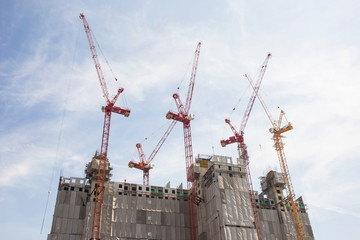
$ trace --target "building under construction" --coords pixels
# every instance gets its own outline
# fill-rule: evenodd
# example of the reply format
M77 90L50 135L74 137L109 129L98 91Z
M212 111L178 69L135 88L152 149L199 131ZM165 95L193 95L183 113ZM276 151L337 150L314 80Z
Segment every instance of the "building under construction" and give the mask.
M143 185L124 182L111 182L111 169L109 161L107 161L106 170L106 179L103 199L101 220L100 239L105 240L136 239L150 239L183 240L191 239L189 220L188 190L182 187L172 188L169 182L165 187ZM247 239L254 240L259 239L255 225L253 209L251 205L250 195L246 180L246 170L241 159L234 159L224 156L216 156L198 155L194 169L196 189L198 239L202 240L239 239ZM98 172L99 155L95 154L91 162L85 167L86 178L69 177L71 178L61 177L59 185L51 232L48 236L48 240L90 240L94 210L95 185ZM286 185L281 174L271 170L267 175L261 178L261 193L254 193L260 223L261 235L263 240L282 239L297 239L297 234L292 221L289 206L283 192ZM302 221L306 239L314 239L307 211L301 197L296 202Z
M124 89L120 87L114 97L110 97L96 50L92 32L84 14L80 14L106 104L103 110L105 114L101 147L100 153L96 153L91 162L85 167L86 178L60 178L58 193L51 232L48 236L48 240L109 240L132 239L200 240L241 239L259 240L266 239L314 239L308 216L305 210L302 198L296 199L283 149L282 134L293 128L291 122L282 127L283 110L280 114L279 120L275 121L258 93L271 53L267 54L254 84L250 76L245 75L254 91L247 106L239 131L231 124L230 119L224 119L235 135L221 142L222 147L236 142L239 155L238 159L222 156L198 156L194 162L190 122L195 118L190 111L200 51L201 41L196 46L186 101L183 105L178 93L172 94L178 111L169 111L166 116L172 123L147 160L140 144L137 144L140 162L130 162L128 167L134 167L143 171L143 185L111 181L111 168L107 156L111 117L113 112L127 117L131 114L129 109L115 106L116 101ZM259 194L253 190L249 166L249 159L243 134L256 97L260 101L273 127L270 129L279 158L282 174L272 171L260 179L262 192ZM149 171L152 167L151 162L177 122L183 124L187 183L186 190L181 186L172 189L169 182L165 187L149 186ZM284 188L287 193L285 198L283 192Z

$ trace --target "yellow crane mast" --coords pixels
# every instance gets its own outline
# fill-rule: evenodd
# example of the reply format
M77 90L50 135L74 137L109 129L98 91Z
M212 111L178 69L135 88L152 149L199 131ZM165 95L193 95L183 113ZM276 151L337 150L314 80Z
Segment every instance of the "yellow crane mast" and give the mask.
M294 226L296 230L298 240L304 240L306 239L304 230L301 218L299 211L299 207L295 200L296 199L288 167L284 151L284 144L282 140L283 136L280 135L294 128L290 122L286 125L282 127L281 126L284 115L285 114L282 109L280 113L279 119L275 121L266 106L263 100L256 89L250 77L245 75L253 89L258 98L270 121L273 127L268 130L273 134L273 138L275 145L275 149L276 149L282 172L283 177L287 187L286 189L287 193L287 197L286 200L288 201L291 214Z

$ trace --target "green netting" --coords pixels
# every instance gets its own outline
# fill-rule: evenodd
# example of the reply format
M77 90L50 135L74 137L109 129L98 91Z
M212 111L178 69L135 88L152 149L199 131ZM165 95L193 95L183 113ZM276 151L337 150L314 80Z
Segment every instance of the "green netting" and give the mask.
M151 193L159 194L163 194L163 191L159 190L161 191L151 190Z
M300 204L299 208L305 209L305 206L301 206ZM289 207L289 204L286 204L286 207Z

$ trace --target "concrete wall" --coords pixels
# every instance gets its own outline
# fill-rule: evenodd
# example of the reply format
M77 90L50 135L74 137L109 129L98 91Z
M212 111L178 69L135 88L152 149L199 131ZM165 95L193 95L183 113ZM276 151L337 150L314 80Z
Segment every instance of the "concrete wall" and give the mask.
M57 196L56 204L54 212L52 225L51 232L48 236L48 240L79 240L81 239L84 227L84 221L86 213L87 196L89 189L85 185L85 179L79 178L63 178L60 183L58 191Z
M186 190L160 187L155 186L146 186L121 182L110 182L106 187L102 211L101 233L100 236L102 240L125 239L162 239L185 240L190 239L187 196L185 196ZM94 203L90 202L87 207L85 225L83 234L86 240L90 238L92 223L92 216L94 207Z
M251 206L250 198L244 171L241 165L234 161L229 157L216 156L210 164L210 167L206 173L201 176L201 189L203 193L203 200L199 206L201 214L201 221L202 228L199 227L200 239L216 240L229 239L239 240L244 239L249 239L254 240L258 239L254 223L254 217ZM207 227L203 227L205 223Z

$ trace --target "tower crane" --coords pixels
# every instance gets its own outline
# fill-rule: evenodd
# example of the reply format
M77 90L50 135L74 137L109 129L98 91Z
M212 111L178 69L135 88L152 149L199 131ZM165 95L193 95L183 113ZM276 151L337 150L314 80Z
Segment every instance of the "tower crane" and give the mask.
M141 143L137 143L136 145L138 152L140 160L140 162L138 162L130 161L128 165L131 168L135 168L139 169L143 171L143 185L149 185L149 172L153 167L152 163L151 162L160 149L177 122L176 120L172 121L169 127L163 136L160 140L155 148L147 160L145 155L143 151Z
M285 114L283 110L281 110L280 115L278 120L274 120L263 100L254 86L251 78L247 75L245 75L252 87L254 91L270 121L272 126L269 130L273 135L274 145L277 152L278 157L282 172L283 178L286 184L287 198L286 198L289 203L290 210L294 226L296 230L298 240L304 240L306 239L304 230L303 225L300 214L298 210L299 208L295 200L296 199L295 194L290 175L284 151L284 144L282 140L283 137L282 134L288 131L293 129L293 125L289 122L284 126L282 126L282 120Z
M172 95L174 99L178 110L178 114L170 111L166 114L166 118L181 122L183 123L185 154L186 163L187 183L189 203L189 214L190 224L191 240L198 240L198 227L197 216L196 195L196 191L194 171L194 166L191 131L190 121L194 119L194 115L189 113L190 108L191 104L194 87L195 80L199 57L200 52L201 42L199 42L196 48L193 63L192 70L185 106L181 103L180 96L176 93Z
M245 167L245 171L247 182L248 187L250 195L251 204L254 216L255 227L257 232L258 239L262 240L262 236L260 227L260 223L258 211L256 205L252 183L249 165L249 157L247 151L247 147L244 141L244 136L243 138L244 131L252 109L253 105L255 101L256 97L255 91L257 92L260 86L264 76L267 66L269 60L271 56L270 52L263 63L258 76L254 92L252 95L248 104L242 120L240 129L238 132L235 128L231 123L230 119L225 119L225 121L229 126L234 134L235 135L226 140L221 140L222 148L229 144L237 142L237 148L240 159L243 159Z
M91 240L100 240L100 224L102 208L104 189L105 179L106 175L107 155L109 138L111 117L112 113L120 114L126 117L130 116L130 110L115 106L115 102L116 102L119 96L124 90L123 88L119 88L115 95L111 100L110 98L106 83L104 77L97 54L92 36L92 32L86 19L82 12L79 17L83 22L84 27L95 66L102 90L104 97L106 101L106 106L102 108L105 114L104 121L102 138L101 149L99 160L99 164L97 180L95 186L95 202L93 218L92 227Z

